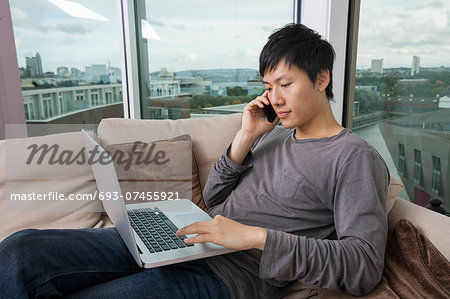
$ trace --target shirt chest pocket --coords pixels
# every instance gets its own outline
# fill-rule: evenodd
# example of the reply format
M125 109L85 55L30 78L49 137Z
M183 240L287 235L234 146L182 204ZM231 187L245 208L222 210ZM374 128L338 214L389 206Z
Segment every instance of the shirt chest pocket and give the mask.
M277 197L281 200L289 200L293 198L297 191L300 185L303 180L303 176L290 170L285 169L275 183L273 187L273 191Z

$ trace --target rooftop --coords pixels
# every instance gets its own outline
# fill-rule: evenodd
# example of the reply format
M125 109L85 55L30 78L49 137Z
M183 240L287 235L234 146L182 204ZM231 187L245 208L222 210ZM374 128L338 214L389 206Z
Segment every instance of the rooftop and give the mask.
M402 127L407 128L424 131L441 136L442 137L450 139L450 109L438 109L433 111L421 113L417 113L413 115L396 119L394 120L388 121L388 123Z

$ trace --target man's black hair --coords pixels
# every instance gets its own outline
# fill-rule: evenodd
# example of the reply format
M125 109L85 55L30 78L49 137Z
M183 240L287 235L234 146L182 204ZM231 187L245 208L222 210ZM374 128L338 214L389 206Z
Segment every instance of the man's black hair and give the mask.
M306 73L314 85L318 75L322 70L329 70L330 81L326 89L326 94L329 100L333 100L334 96L332 90L332 72L335 55L335 51L330 43L322 38L317 32L301 24L288 24L270 35L269 39L262 51L259 58L259 72L262 77L268 72L273 71L279 62L283 60L290 67L294 65Z

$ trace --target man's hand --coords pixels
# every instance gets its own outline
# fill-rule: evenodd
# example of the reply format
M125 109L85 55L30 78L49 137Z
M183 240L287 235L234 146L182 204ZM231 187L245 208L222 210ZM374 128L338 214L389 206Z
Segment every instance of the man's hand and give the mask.
M257 138L262 135L270 131L275 127L279 120L279 116L271 123L266 119L262 109L264 105L271 105L267 97L268 91L266 91L261 95L256 98L244 107L243 114L241 130L244 134Z
M278 115L272 123L267 121L262 110L265 104L271 104L267 98L268 91L259 96L244 107L241 128L237 133L228 152L228 155L231 160L238 164L242 164L248 152L258 137L274 129L279 120Z
M196 236L184 239L185 243L194 243L211 242L231 249L244 250L255 248L262 250L264 249L267 233L266 229L254 226L248 226L235 221L220 215L216 215L213 220L197 222L179 229L176 233L177 236L184 235L197 234Z

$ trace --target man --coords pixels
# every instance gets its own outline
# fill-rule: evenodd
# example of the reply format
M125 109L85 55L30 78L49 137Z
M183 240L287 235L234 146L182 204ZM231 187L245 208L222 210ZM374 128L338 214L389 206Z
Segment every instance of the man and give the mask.
M329 103L332 98L332 71L334 52L330 44L313 31L302 25L288 25L271 35L260 56L260 72L267 90L244 108L242 126L230 146L212 168L204 192L204 198L214 220L195 223L180 229L177 234L196 234L185 242L211 242L242 251L191 262L146 270L138 268L114 229L97 230L27 231L16 233L0 244L0 297L42 296L103 297L134 297L251 298L273 298L282 297L294 281L360 295L369 293L380 280L383 269L387 230L386 200L389 175L383 160L370 145L338 124L332 114ZM264 104L273 106L278 116L272 124L266 120L262 111ZM280 119L284 128L275 126Z

